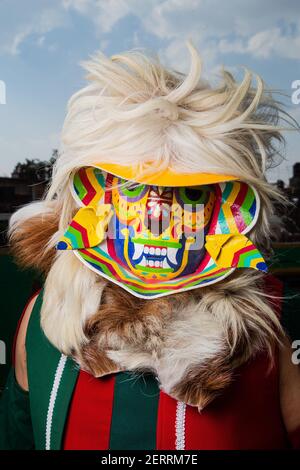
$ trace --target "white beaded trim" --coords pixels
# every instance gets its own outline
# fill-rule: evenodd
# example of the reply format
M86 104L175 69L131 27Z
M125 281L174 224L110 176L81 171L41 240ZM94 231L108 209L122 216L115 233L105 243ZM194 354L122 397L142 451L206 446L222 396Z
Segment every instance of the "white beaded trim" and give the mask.
M58 391L63 373L67 358L64 354L62 354L58 363L51 392L50 397L47 414L46 429L46 450L51 450L51 442L52 422L53 414L56 400Z
M185 450L185 428L186 408L186 404L178 401L177 403L176 414L175 432L176 436L176 450Z

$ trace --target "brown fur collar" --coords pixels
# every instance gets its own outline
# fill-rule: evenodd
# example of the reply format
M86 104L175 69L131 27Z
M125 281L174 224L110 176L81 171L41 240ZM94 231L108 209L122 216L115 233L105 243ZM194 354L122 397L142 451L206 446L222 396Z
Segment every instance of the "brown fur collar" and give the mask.
M77 360L83 368L96 376L100 376L124 369L140 372L147 370L154 372L158 378L162 389L175 399L196 407L201 410L230 385L238 367L263 348L260 335L251 327L251 320L247 325L247 333L240 337L232 349L226 341L219 323L212 319L210 312L198 311L197 307L201 302L203 290L196 290L150 301L137 299L122 289L112 284L108 284L104 291L99 311L85 323L85 334L88 340ZM195 337L189 330L198 326L199 330ZM210 350L210 340L213 345ZM172 360L176 362L173 368Z
M59 219L57 211L53 211L42 215L37 215L23 221L16 230L12 231L10 238L10 248L11 252L14 257L17 264L24 269L29 268L33 268L44 274L48 273L54 260L56 252L55 248L46 249L48 242L58 229L58 223Z
M271 334L268 338L261 335L251 316L251 300L247 292L248 286L244 280L244 285L218 284L210 288L204 288L157 299L149 300L139 299L113 284L107 282L98 311L85 322L84 331L87 340L80 351L74 352L74 358L82 368L97 377L125 369L140 372L150 370L156 374L164 391L179 400L202 409L226 388L231 382L237 367L244 363L258 351L268 346L274 347L275 341ZM58 212L41 215L26 220L12 233L11 240L12 251L20 265L24 267L34 267L47 274L55 258L55 249L44 250L48 242L58 228ZM229 299L231 307L235 310L237 321L243 324L239 337L235 338L229 322L226 327L222 322L222 307L224 300ZM238 277L241 273L236 273L231 278ZM270 329L275 329L270 321Z
M147 360L147 355L158 355L163 341L163 329L168 326L166 312L158 315L157 310L153 315L146 309L144 317L142 311L135 315L128 315L123 309L118 311L117 316L110 315L112 309L104 307L86 325L85 332L90 339L89 343L82 348L80 357L76 358L82 368L98 377L130 368L131 361L133 365L132 370L138 373L149 370L157 375L157 370L151 365L152 360ZM231 354L229 348L224 348L218 355L197 365L189 365L189 360L185 365L186 369L180 380L167 390L164 386L163 378L158 376L162 389L174 398L187 404L197 407L200 411L229 386L233 378L235 367L247 360L247 355ZM118 360L118 364L108 358L107 354ZM136 362L136 356L142 356L142 363ZM127 354L123 355L118 349L120 345ZM146 360L143 365L144 353ZM123 368L120 363L123 359ZM179 304L181 299L177 298ZM115 353L111 348L115 348ZM178 293L177 297L182 296Z

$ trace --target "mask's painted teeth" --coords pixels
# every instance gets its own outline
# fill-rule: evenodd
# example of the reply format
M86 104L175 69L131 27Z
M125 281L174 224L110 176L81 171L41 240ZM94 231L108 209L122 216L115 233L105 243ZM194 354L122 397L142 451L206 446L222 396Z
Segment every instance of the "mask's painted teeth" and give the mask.
M165 258L164 261L156 260L156 261L149 259L151 260L147 260L146 258L146 265L147 267L158 268L165 268L170 269L170 267Z
M141 261L137 262L141 266L146 266L152 268L161 268L170 269L171 267L168 262L168 258L172 264L177 264L176 256L177 254L178 248L170 248L153 246L149 245L145 245L138 243L134 243L134 251L132 259L136 261L142 257Z

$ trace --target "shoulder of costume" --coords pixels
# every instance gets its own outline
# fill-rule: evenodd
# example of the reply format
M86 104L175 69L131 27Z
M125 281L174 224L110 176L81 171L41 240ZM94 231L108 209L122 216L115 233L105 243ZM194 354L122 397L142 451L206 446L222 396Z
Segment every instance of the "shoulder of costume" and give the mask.
M59 449L61 445L63 430L67 412L79 371L79 368L71 358L64 355L53 345L49 341L42 330L40 320L40 315L43 299L44 289L42 289L39 294L35 303L28 326L26 340L27 367L30 399L31 415L35 439L35 445L37 449L45 449L49 444L49 439L51 439L50 445L52 449Z

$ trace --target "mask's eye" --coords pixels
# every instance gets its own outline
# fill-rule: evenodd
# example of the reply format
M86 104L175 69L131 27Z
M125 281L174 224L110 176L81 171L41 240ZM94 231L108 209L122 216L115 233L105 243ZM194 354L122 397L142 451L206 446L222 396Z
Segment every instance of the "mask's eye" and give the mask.
M187 201L188 202L193 203L197 203L201 201L203 194L203 190L191 187L189 188L185 188L184 193L184 197Z
M129 183L129 182L123 179L120 179L118 185L119 183L119 191L122 196L127 199L131 200L135 200L135 201L142 198L146 193L148 189L146 185L133 183Z
M184 204L194 205L201 204L205 204L207 201L209 193L211 190L211 188L207 186L193 186L189 187L185 187L179 188L179 196L181 200Z

